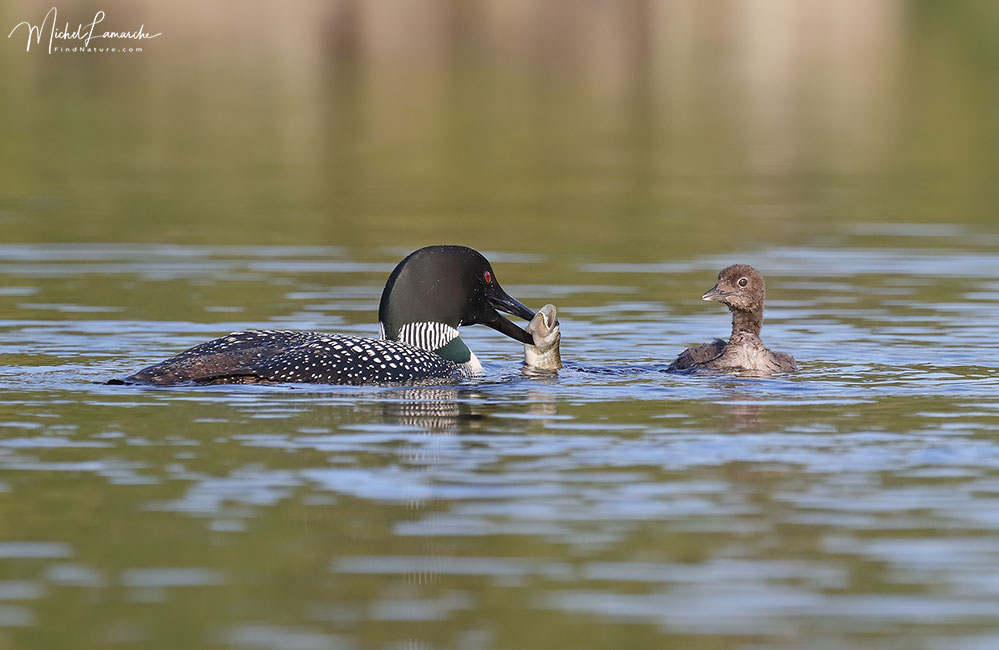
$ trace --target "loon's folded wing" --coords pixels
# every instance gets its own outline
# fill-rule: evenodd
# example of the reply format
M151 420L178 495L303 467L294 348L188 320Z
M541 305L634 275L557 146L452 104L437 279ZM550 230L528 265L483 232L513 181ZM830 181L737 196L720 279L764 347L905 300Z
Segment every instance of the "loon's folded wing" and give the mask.
M167 385L189 383L238 383L242 381L253 381L257 370L272 357L279 355L314 338L316 334L310 332L251 330L238 332L200 344L164 361L141 370L125 378L125 383L139 383L159 385Z

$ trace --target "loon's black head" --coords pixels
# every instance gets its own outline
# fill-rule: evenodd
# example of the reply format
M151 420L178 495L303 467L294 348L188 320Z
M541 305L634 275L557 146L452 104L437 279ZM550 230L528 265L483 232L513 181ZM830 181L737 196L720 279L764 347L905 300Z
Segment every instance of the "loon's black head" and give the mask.
M489 262L478 252L465 246L439 245L422 248L412 253L400 262L392 272L382 293L379 309L379 319L387 339L399 339L401 330L408 325L427 323L437 323L456 328L461 325L484 324L522 343L533 343L532 335L500 315L497 309L531 321L535 313L504 291L499 284Z

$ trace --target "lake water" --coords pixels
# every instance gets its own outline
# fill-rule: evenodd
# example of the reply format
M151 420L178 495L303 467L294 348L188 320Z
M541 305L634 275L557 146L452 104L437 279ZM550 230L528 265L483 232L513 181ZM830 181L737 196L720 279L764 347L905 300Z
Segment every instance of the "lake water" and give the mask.
M485 328L465 328L465 337L486 365L488 375L452 387L380 388L301 386L148 389L97 384L230 329L294 326L369 335L387 263L352 258L336 248L262 247L19 245L0 247L2 390L0 457L6 532L0 546L0 621L13 639L37 647L69 647L84 634L95 646L125 641L144 647L622 647L654 647L672 641L712 647L852 646L945 647L988 647L999 639L999 338L995 257L974 251L982 236L933 232L934 249L784 248L740 253L768 272L770 300L764 340L797 356L802 370L793 376L764 379L666 375L662 368L684 345L727 331L727 312L697 299L725 260L713 257L659 264L577 264L570 283L536 284L504 281L509 291L535 307L549 300L560 305L566 367L555 379L523 376L520 346ZM136 299L108 300L109 296L155 296L166 282L201 296L202 309L175 319L142 320ZM281 297L287 313L270 321L247 318L238 296L245 286ZM530 278L549 261L490 252L499 277ZM686 286L686 298L665 302L658 286Z
M999 223L995 10L990 4L737 2L591 3L585 13L566 3L401 3L392 11L345 0L303 3L300 9L109 2L108 26L140 22L165 34L137 58L61 58L0 41L0 111L6 128L0 177L0 649L104 648L387 649L763 648L981 650L999 647ZM485 252L505 289L533 308L558 305L566 366L555 378L524 375L521 345L481 326L461 333L486 368L484 377L436 387L232 386L158 389L101 385L200 342L242 328L310 329L376 336L377 302L389 271L408 251L432 243L464 243ZM768 378L665 374L664 369L682 348L729 333L726 309L699 299L723 266L739 262L756 265L768 280L764 342L797 358L798 373ZM24 2L0 8L4 26L42 17ZM75 24L90 12L72 3L59 11ZM235 47L236 34L254 34L254 47Z

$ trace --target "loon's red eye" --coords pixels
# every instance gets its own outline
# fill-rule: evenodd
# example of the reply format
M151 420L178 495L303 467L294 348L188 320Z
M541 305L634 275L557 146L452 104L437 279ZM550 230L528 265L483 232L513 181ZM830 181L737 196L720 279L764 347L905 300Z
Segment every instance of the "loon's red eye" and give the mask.
M492 275L490 271L486 270L483 276L486 283L489 284L492 282Z

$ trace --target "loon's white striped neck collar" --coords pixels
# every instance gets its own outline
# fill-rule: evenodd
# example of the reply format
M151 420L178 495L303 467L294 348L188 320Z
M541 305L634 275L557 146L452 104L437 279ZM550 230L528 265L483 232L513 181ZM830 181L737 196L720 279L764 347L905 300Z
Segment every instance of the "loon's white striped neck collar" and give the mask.
M456 328L446 324L437 322L419 322L415 323L408 323L399 328L397 340L419 348L431 351L440 350L459 337L459 332Z
M392 339L424 350L435 351L444 347L459 336L459 332L456 328L446 324L437 322L419 322L417 323L407 323L398 329L396 336ZM388 338L386 334L387 329L384 322L379 322L379 338L384 340Z
M395 340L415 347L433 352L444 358L464 366L467 371L473 374L481 372L482 368L478 360L460 337L458 329L444 323L436 322L408 323L399 328ZM384 322L379 322L380 339L386 339L386 327Z

